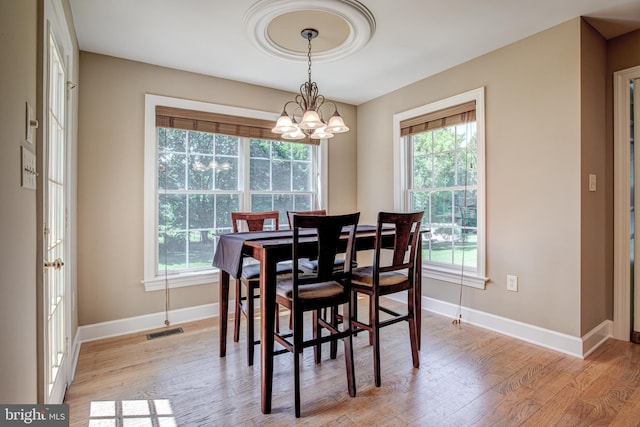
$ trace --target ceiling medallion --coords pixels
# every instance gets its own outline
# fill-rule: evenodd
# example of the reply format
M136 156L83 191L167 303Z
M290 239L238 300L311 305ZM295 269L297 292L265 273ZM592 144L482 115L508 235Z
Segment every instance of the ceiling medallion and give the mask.
M375 33L376 23L373 15L361 2L354 0L259 0L246 12L243 20L248 37L260 50L274 57L299 62L307 59L306 45L300 43L300 31L305 28L315 28L326 37L320 37L315 44L314 62L324 62L336 60L352 54L365 46Z

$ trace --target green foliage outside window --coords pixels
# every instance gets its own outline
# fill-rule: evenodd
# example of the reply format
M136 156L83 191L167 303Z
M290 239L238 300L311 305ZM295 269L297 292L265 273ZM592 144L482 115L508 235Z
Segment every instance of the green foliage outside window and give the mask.
M411 210L424 211L423 227L431 230L423 244L423 258L428 261L445 264L464 265L470 267L477 267L477 205L476 138L475 123L470 123L441 128L416 134L409 137L412 150L410 196Z

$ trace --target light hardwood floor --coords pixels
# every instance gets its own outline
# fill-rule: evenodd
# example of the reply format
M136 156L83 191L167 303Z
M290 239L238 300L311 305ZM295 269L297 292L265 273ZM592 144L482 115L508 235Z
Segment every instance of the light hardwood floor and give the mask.
M356 366L357 396L351 399L348 395L341 344L336 361L328 359L328 345L320 365L313 364L313 350L305 351L302 367L302 419L294 418L293 403L292 354L276 355L274 366L273 412L266 415L260 412L260 363L258 357L253 367L246 366L246 343L229 341L226 358L219 358L217 318L169 327L182 327L185 333L149 340L141 333L82 344L75 377L64 400L70 405L70 426L174 425L182 426L324 425L345 426L640 426L640 345L610 339L585 361L466 324L454 326L449 318L423 312L421 363L419 370L412 367L406 322L384 328L382 340L382 387L376 388L373 383L371 361L372 355L366 333L353 338ZM281 325L288 324L284 316Z

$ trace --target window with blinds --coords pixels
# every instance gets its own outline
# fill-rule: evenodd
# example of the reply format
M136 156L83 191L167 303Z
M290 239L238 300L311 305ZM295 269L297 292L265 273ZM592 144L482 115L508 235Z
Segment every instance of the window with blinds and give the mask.
M232 231L230 211L281 211L281 223L287 224L286 210L309 210L318 207L318 148L307 141L297 142L279 141L279 135L270 133L275 121L251 116L251 110L241 110L246 116L225 113L230 107L176 100L177 106L171 105L173 98L169 98L168 105L147 103L147 120L154 120L145 127L154 137L145 138L146 151L145 170L145 236L154 240L154 246L145 247L145 284L159 282L168 274L174 281L182 277L193 277L194 273L212 271L211 263L217 243L218 235ZM167 99L148 95L152 99ZM191 104L196 108L182 108Z
M472 92L421 107L394 117L396 123L398 147L401 153L403 176L397 178L401 185L403 208L409 211L424 211L423 227L430 230L423 242L423 257L426 271L432 266L436 270L458 274L463 271L472 276L482 276L484 271L484 127L477 117L484 117L482 90Z

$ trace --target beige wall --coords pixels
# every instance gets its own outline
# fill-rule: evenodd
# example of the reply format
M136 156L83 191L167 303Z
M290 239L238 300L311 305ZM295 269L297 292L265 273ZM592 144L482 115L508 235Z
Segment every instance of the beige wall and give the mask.
M393 114L476 88L484 86L486 99L487 273L490 279L485 290L463 288L462 304L474 309L575 336L580 336L580 293L581 287L580 214L581 210L580 19L575 19L366 103L358 107L358 208L363 214L363 221L373 221L378 210L393 208L392 131ZM423 285L424 295L457 304L459 292L457 285L428 280ZM506 274L519 275L519 293L506 291Z
M0 62L0 173L0 262L0 400L4 404L37 402L36 265L36 191L21 189L20 174L20 146L24 145L30 152L35 152L35 145L25 143L25 104L28 100L35 109L36 103L37 4L35 0L20 1L0 0L0 50L4 59Z
M144 94L149 93L279 113L285 101L292 97L291 93L89 53L81 52L80 64L79 169L78 198L79 220L79 270L78 274L79 324L84 325L164 311L164 292L146 292L140 282L143 277L143 158ZM354 167L356 163L356 118L354 106L340 105L340 112L353 131L329 140L329 211L336 214L356 210L356 177ZM171 310L216 302L218 293L216 284L173 289L170 296Z
M607 218L612 212L606 202L613 189L611 185L612 177L607 175L607 163L605 130L606 57L606 41L599 33L583 20L581 26L581 98L580 102L581 114L581 171L580 175L581 207L581 331L580 335L584 335L608 318L612 318L612 313L608 309L608 297L613 291L613 261L612 252L607 252L607 242L612 241L613 229L607 228ZM591 192L588 188L589 174L596 174L596 192Z

